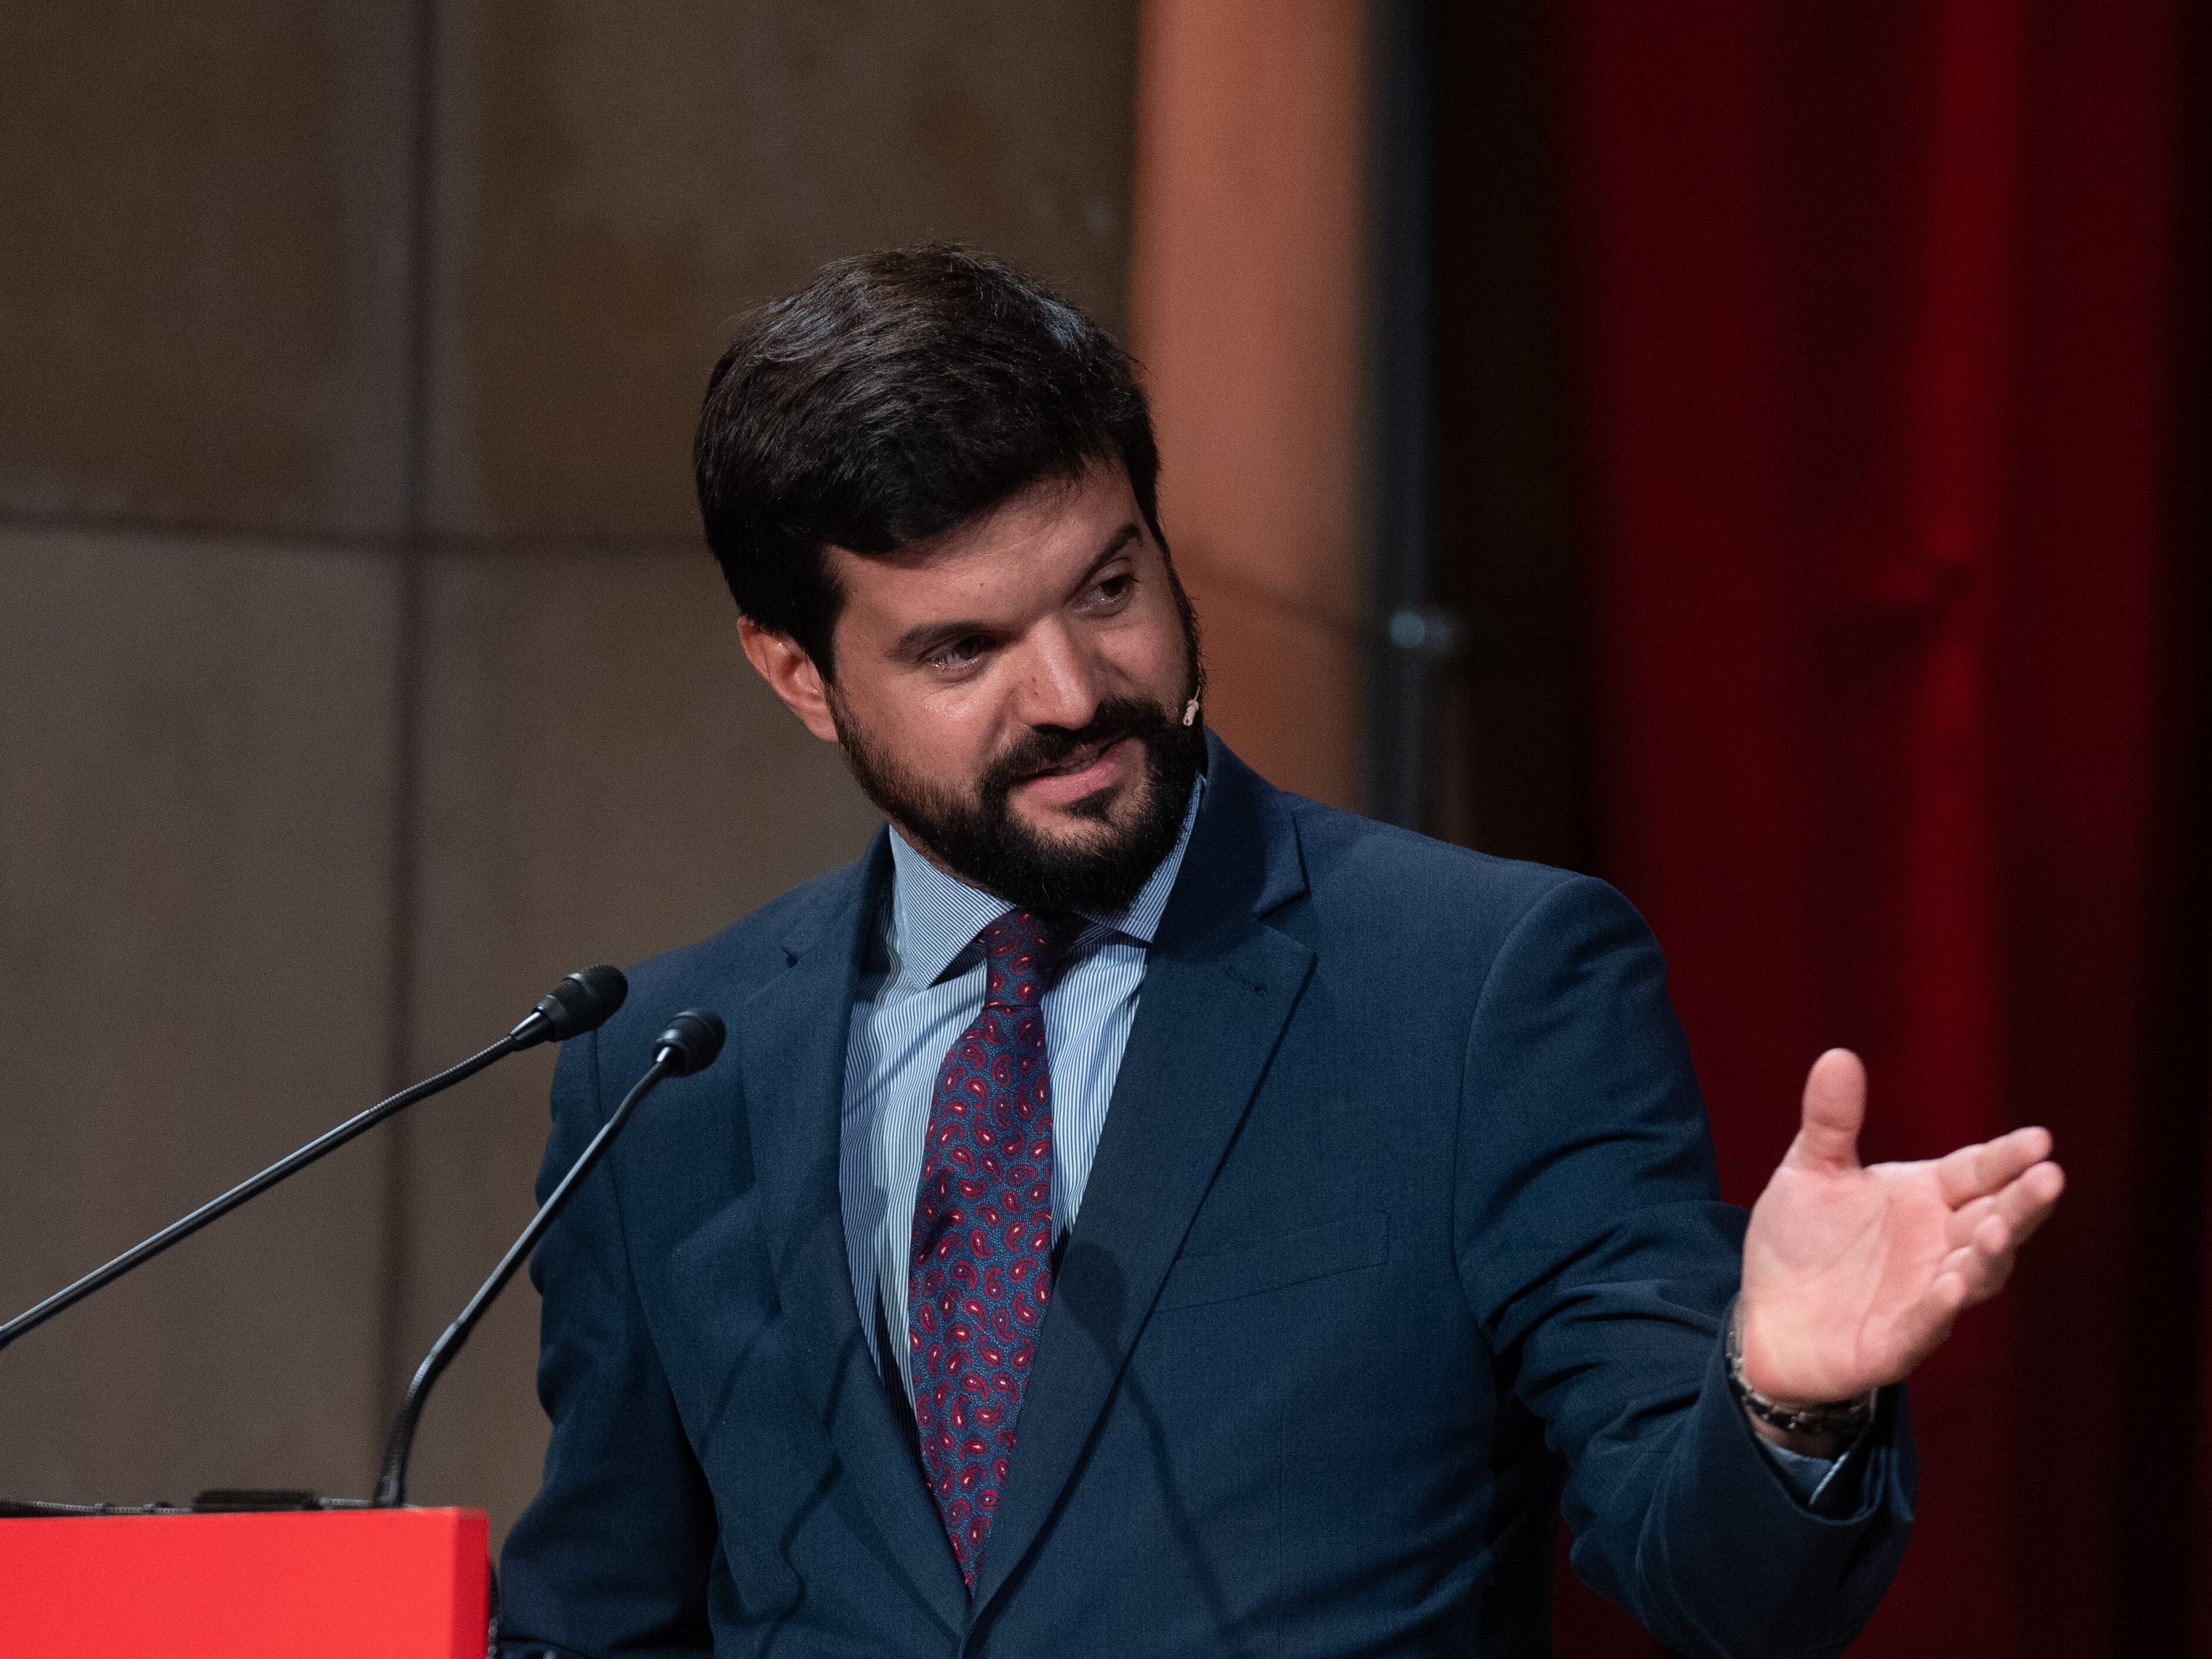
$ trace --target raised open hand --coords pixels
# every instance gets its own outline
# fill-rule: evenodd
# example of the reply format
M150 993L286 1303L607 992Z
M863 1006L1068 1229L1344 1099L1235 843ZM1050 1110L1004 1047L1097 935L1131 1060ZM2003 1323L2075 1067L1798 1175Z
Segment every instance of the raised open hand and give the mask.
M2051 1212L2064 1185L2046 1129L2027 1127L1930 1161L1861 1166L1856 1151L1868 1092L1865 1069L1855 1054L1838 1048L1820 1055L1807 1079L1800 1132L1753 1209L1747 1234L1740 1309L1744 1382L1785 1406L1846 1401L1903 1378L1945 1340L1960 1310L1996 1294L2009 1275L2018 1249Z

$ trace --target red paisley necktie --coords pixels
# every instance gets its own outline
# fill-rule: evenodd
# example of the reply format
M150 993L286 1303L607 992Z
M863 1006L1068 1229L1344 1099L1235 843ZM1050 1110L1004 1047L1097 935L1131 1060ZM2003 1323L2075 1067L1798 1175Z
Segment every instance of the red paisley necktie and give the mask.
M908 1323L919 1449L925 1474L964 1579L971 1589L1006 1481L1038 1329L1051 1294L1053 1133L1042 998L1066 939L1065 929L1029 911L1016 909L981 930L988 975L984 1006L945 1054L933 1091L912 1234Z

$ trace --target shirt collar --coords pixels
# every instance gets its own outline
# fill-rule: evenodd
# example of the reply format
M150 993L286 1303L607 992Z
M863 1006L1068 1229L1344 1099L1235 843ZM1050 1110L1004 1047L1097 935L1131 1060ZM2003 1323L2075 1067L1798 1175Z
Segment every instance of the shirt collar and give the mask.
M893 952L899 980L908 985L934 984L987 925L1014 908L1006 900L940 871L908 842L894 826L890 833L894 875L891 909ZM1153 940L1186 851L1202 802L1206 780L1202 773L1195 779L1176 841L1127 908L1116 913L1079 911L1094 927L1085 932L1094 942L1105 933L1117 933L1148 946Z

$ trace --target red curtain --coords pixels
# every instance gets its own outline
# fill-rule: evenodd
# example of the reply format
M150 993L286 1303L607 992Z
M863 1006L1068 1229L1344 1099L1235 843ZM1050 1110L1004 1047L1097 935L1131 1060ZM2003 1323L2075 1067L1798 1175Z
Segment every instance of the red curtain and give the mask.
M1874 1078L1867 1157L1923 1157L2033 1121L2052 1127L2072 1190L2004 1297L1970 1316L1912 1384L1924 1476L1920 1524L1901 1575L1858 1652L1930 1656L2173 1652L2212 1570L2201 1485L2207 1399L2199 1389L2206 1146L2203 890L2193 568L2178 527L2195 458L2179 447L2197 345L2184 231L2185 14L2179 0L1650 5L1582 3L1565 12L1561 40L1573 316L1583 408L1597 793L1605 868L1656 927L1711 1106L1729 1196L1749 1203L1790 1139L1805 1067L1828 1044L1858 1048ZM1567 1605L1559 1652L1629 1651L1619 1626Z

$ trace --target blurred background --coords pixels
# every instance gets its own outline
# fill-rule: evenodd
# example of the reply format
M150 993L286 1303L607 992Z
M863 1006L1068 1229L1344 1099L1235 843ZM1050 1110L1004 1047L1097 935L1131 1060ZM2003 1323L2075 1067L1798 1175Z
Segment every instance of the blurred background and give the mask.
M0 1316L27 1305L341 1117L489 1041L566 970L685 943L862 848L875 820L840 768L753 681L694 519L687 449L705 373L740 314L836 254L930 236L974 241L1030 266L1091 309L1146 363L1164 453L1164 517L1206 630L1213 725L1278 783L1482 848L1601 872L1654 922L1709 1094L1729 1196L1747 1203L1789 1139L1804 1066L1831 1042L1866 1053L1876 1090L1869 1156L1922 1156L2029 1121L2054 1127L2073 1191L2014 1283L1915 1379L1923 1519L1899 1582L1858 1650L1875 1655L2212 1653L2211 818L2205 483L2207 22L2178 0L1818 0L1817 3L1357 0L421 0L382 6L68 0L0 15ZM404 1379L528 1214L550 1054L535 1053L386 1127L0 1356L0 1496L134 1502L251 1484L365 1495ZM501 1533L536 1485L535 1297L521 1287L493 1314L430 1405L412 1495L487 1507ZM1650 1655L1627 1620L1561 1578L1561 1653Z

